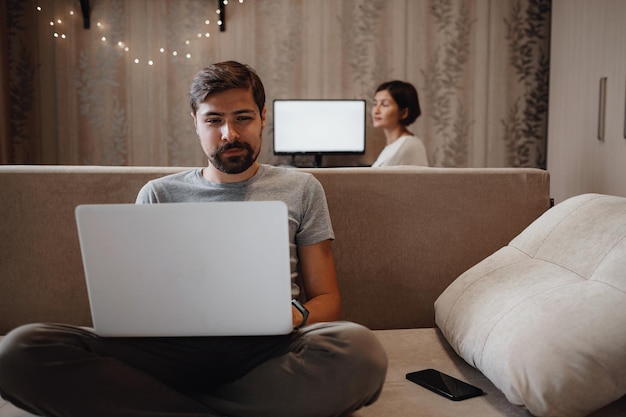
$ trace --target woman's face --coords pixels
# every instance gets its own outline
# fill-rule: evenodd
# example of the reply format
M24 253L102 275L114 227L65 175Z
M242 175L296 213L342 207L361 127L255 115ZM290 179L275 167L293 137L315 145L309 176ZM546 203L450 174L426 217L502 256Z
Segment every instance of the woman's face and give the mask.
M372 111L373 127L378 128L392 129L399 125L402 118L406 117L409 109L405 109L401 113L396 102L387 90L381 90L375 94L374 104Z

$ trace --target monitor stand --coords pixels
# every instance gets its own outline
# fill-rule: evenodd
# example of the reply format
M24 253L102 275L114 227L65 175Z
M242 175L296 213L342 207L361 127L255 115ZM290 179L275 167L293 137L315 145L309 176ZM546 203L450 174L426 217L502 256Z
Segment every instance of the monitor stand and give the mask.
M315 154L314 164L314 168L320 168L322 165L322 154Z

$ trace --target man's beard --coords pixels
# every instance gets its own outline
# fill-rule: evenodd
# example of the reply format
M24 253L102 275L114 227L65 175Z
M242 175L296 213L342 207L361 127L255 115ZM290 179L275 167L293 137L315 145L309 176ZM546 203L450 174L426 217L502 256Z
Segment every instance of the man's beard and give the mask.
M255 156L253 148L248 143L235 141L236 142L228 142L216 149L208 158L211 164L218 170L227 174L238 174L243 172L252 166L258 157L258 152ZM231 156L224 156L223 153L231 149L242 149L246 151L239 155Z

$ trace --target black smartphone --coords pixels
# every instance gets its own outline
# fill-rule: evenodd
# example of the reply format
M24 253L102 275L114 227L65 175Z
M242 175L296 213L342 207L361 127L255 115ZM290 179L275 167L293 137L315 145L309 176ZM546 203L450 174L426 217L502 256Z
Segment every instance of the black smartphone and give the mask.
M427 369L419 371L412 372L405 375L408 380L426 388L451 400L458 401L482 395L484 392L479 388L470 384L433 369Z

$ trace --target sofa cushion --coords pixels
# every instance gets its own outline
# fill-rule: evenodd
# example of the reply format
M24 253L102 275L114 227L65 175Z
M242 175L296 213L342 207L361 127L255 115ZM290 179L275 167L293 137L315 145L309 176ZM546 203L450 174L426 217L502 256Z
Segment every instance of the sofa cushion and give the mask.
M435 302L435 319L444 336L461 357L484 373L505 395L512 403L526 406L536 416L584 416L626 394L626 198L593 194L586 194L571 198L549 210L504 247L463 274L448 287Z
M453 351L437 328L421 328L419 329L379 330L374 332L389 355L389 366L385 384L380 397L376 402L353 413L350 417L402 417L409 416L432 417L530 417L524 408L511 404L504 396L485 376L470 366ZM479 387L487 394L463 401L451 401L408 381L405 377L405 373L426 368L434 368ZM626 415L626 396L621 400L613 403L587 417L613 417ZM0 397L0 417L34 417L34 415L20 410Z

